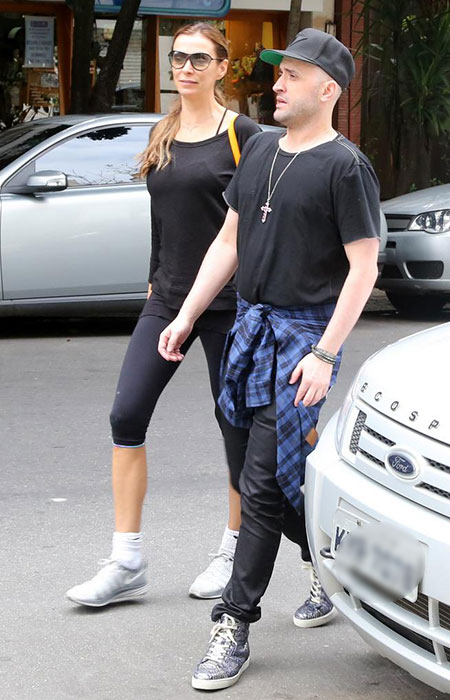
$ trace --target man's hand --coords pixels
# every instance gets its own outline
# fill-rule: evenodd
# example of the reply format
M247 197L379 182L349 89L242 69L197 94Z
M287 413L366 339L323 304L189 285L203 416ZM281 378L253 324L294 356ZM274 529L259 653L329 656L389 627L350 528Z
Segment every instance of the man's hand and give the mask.
M158 347L158 351L165 360L178 362L183 360L184 356L180 350L181 346L189 336L192 330L193 324L189 321L179 314L165 329L160 335Z
M296 408L301 400L305 406L313 406L326 396L330 385L333 366L323 361L309 353L300 361L292 373L289 382L291 385L300 379L300 384L294 402Z

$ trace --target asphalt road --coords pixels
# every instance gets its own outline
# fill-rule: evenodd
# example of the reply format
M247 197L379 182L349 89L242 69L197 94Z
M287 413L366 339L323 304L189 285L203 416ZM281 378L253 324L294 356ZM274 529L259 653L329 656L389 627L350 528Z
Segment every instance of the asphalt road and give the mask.
M0 321L0 417L1 457L0 484L1 567L0 584L0 697L10 700L124 699L183 700L202 696L190 688L190 672L208 643L210 602L188 599L187 588L218 546L226 518L226 473L220 437L213 418L205 364L197 342L157 407L148 438L150 473L144 524L152 590L145 600L96 610L76 607L64 599L65 590L95 573L97 560L108 555L113 524L110 491L110 443L108 415L120 366L133 324L128 321L28 321L15 319ZM300 630L292 625L292 613L308 593L308 576L300 569L296 547L284 540L271 584L263 602L263 618L251 631L252 664L237 685L218 694L222 700L313 700L436 700L447 697L428 688L371 650L341 617L323 629ZM322 414L322 423L337 408L358 365L376 349L404 335L450 319L450 311L433 319L401 320L380 294L374 296L348 343L339 380Z

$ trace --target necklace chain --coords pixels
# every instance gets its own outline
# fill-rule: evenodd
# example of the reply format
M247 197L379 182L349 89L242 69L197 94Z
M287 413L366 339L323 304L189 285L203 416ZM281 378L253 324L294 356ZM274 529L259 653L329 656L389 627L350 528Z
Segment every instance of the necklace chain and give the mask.
M273 172L276 160L278 155L280 151L280 146L278 146L277 150L273 159L270 170L268 184L267 194L267 198L265 204L260 208L263 212L262 218L261 220L264 224L268 215L272 210L270 206L270 202L277 187L281 179L287 170L302 151L297 151L288 163L284 168L278 177L272 189L272 180Z
M278 146L270 168L266 202L260 208L263 213L261 221L265 223L268 215L272 210L270 203L274 193L281 179L287 170L295 160L299 154L305 152L305 150L297 151L279 175L272 189L272 179L275 163L278 155L281 149L280 146ZM308 150L323 142L321 139L317 144L317 140L309 146Z
M216 121L216 116L212 113L207 119L202 121L203 122L198 122L192 125L181 124L182 128L189 132L191 132L195 129L203 126L209 123L213 120ZM225 115L228 110L229 109L225 108L221 116L221 117L218 129L222 125Z

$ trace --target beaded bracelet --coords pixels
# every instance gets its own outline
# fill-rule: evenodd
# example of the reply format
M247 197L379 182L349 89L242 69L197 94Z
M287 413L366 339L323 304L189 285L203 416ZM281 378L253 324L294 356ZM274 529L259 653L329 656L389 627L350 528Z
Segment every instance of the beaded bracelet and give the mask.
M321 360L331 365L335 365L337 358L337 356L332 353L317 347L316 345L312 345L311 350L312 354Z

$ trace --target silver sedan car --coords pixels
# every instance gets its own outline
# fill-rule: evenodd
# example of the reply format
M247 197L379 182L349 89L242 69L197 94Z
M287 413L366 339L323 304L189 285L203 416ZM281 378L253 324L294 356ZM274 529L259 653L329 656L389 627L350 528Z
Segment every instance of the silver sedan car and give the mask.
M1 235L0 296L0 316L39 313L65 315L139 310L146 296L150 245L150 205L145 183L137 178L138 155L146 146L150 129L158 119L159 115L139 114L115 115L89 117L76 115L40 120L18 126L0 135L0 228Z
M410 313L439 311L450 299L450 185L443 185L411 193L383 202L382 209L386 217L388 226L388 238L385 255L385 265L377 286L385 291L392 304L401 312Z

